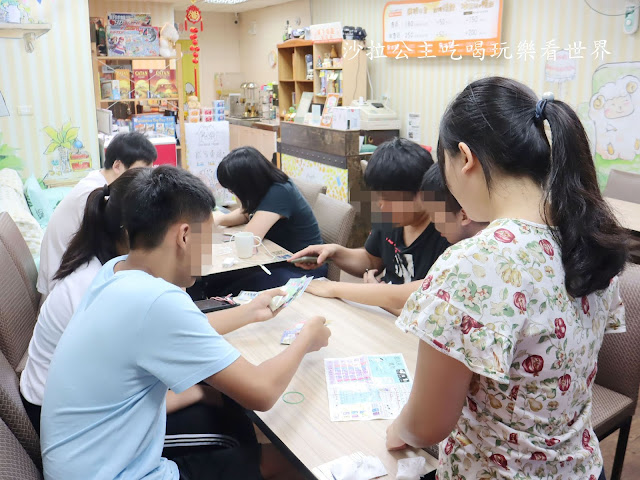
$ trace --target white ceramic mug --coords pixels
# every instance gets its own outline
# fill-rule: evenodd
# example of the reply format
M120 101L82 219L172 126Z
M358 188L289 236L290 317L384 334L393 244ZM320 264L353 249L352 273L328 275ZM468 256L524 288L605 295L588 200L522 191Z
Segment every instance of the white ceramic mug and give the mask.
M260 237L256 236L250 232L238 232L233 235L236 247L237 256L240 258L249 258L253 255L254 249L256 246L255 240L257 239L259 245L261 241Z

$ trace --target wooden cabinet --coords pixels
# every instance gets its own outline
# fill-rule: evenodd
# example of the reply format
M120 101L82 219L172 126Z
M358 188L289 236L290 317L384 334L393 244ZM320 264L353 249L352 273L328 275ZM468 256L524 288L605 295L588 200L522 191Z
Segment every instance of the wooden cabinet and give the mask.
M353 40L342 40L326 43L315 43L309 40L303 40L293 39L278 45L279 111L281 119L292 105L298 105L303 92L314 92L314 103L324 104L326 97L325 92L321 92L322 84L322 76L333 73L341 75L341 104L349 105L360 97L367 98L367 57L364 51L365 45L363 41ZM330 54L334 48L338 56L342 60L342 66L317 67L319 57L322 61L326 54ZM307 79L307 68L305 56L312 54L313 68L313 79Z
M277 148L277 131L265 130L259 128L237 125L230 123L229 127L230 141L230 150L244 146L252 146L262 153L270 162Z

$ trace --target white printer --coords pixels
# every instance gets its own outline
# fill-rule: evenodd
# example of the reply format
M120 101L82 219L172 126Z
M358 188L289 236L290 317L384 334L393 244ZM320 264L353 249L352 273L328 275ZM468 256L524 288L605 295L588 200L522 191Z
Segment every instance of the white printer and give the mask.
M381 102L375 101L368 101L361 103L356 100L351 105L360 108L360 126L361 130L400 130L400 121L396 113Z

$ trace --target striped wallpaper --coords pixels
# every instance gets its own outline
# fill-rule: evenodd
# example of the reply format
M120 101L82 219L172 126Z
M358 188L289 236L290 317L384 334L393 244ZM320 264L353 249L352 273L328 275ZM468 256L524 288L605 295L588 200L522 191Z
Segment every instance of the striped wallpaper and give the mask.
M67 0L43 0L41 5L35 0L27 0L34 18L52 23L52 30L36 41L35 53L26 54L22 40L0 39L0 89L8 105L11 116L0 118L0 130L4 143L17 150L16 155L23 160L24 168L22 174L24 178L33 173L39 180L52 170L51 161L56 155L44 155L50 139L44 132L46 125L58 129L68 122L79 129L78 138L85 145L81 147L90 154L95 168L99 166L98 147L88 20L89 16L105 16L109 11L151 12L153 24L161 26L166 22L173 22L174 14L171 5L138 1L134 2L93 0L89 1ZM32 106L33 116L17 116L18 106Z
M96 123L90 50L87 3L74 0L42 0L42 4L29 0L28 4L34 17L52 24L52 30L35 41L35 53L26 53L22 40L0 39L0 89L9 107L10 117L0 117L0 129L5 143L17 149L17 155L24 163L23 178L32 173L39 179L50 169L50 159L44 153L49 143L49 137L43 132L46 125L59 129L67 122L79 128L78 136L93 159L94 164L98 166L98 144L96 134ZM17 116L18 106L30 106L34 112L32 116Z
M514 58L510 60L486 58L483 62L473 58L464 58L457 62L447 57L431 59L404 59L379 58L368 61L373 89L373 98L380 99L385 94L390 97L390 106L400 115L405 135L407 113L420 112L422 120L421 129L422 143L432 145L437 142L438 123L449 100L470 81L487 75L500 75L515 78L527 84L537 92L554 91L556 96L576 107L581 103L588 102L591 98L592 73L602 63L640 61L640 32L629 36L622 32L622 17L603 16L590 10L583 0L504 0L502 30L502 42L507 41ZM368 33L367 44L382 44L382 13L387 0L311 0L313 24L340 20L343 25L363 26ZM554 39L557 44L565 49L569 42L580 41L587 47L584 59L578 59L576 79L565 84L562 89L544 80L544 61L541 50L546 42ZM534 42L537 53L535 60L516 60L517 44L522 41ZM607 40L607 49L612 54L605 56L604 62L591 56L594 40Z

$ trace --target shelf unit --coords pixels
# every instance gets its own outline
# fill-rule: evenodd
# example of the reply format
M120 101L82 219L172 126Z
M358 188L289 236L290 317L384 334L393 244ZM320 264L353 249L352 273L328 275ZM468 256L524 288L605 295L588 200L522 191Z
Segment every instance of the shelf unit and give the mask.
M321 71L342 71L342 92L341 97L343 105L350 105L354 99L367 96L367 58L362 49L365 45L363 41L351 40L339 40L332 42L315 42L308 40L293 39L278 45L279 111L281 119L292 105L298 105L303 92L314 92L313 103L324 103L326 95L318 94L321 90ZM325 53L331 53L332 47L336 48L336 52L342 59L342 67L317 67L318 56L323 60ZM306 64L305 57L308 53L313 55L313 80L306 80Z
M291 106L298 103L304 92L313 92L313 80L307 80L306 73L306 65L305 56L308 54L313 54L313 41L294 39L278 45L278 52L279 104L280 116L283 117L283 111L288 111Z
M98 56L94 46L92 46L94 89L96 108L106 108L111 109L118 104L133 104L134 114L137 106L164 101L170 102L177 115L176 119L179 126L180 135L177 147L178 154L177 163L181 166L183 157L181 153L185 144L184 109L185 104L182 73L182 56L180 44L176 44L176 57L141 57L119 56ZM100 80L101 67L134 62L154 63L151 69L155 70L173 68L176 72L176 84L178 92L178 97L158 98L125 98L117 100L113 99L102 99Z
M51 24L45 23L39 24L41 23L8 23L0 22L0 38L15 39L23 39L25 43L25 49L28 53L32 53L34 51L34 47L33 43L36 39L45 34L51 29Z

